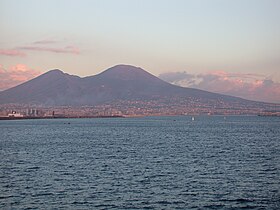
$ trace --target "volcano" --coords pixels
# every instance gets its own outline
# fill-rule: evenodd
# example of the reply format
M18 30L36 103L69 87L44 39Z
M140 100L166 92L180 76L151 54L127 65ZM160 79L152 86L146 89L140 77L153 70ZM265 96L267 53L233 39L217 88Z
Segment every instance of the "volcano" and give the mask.
M174 99L178 100L182 99L184 103L190 99L194 102L198 100L207 102L212 101L216 101L228 103L251 103L251 101L235 97L189 88L180 87L166 82L149 73L141 68L128 65L117 65L108 69L97 75L80 78L79 76L70 75L59 70L52 70L22 84L4 91L0 92L0 104L25 104L53 106L88 106L109 103L119 100L125 101L140 100L144 101L155 100L159 101L164 99L165 101Z

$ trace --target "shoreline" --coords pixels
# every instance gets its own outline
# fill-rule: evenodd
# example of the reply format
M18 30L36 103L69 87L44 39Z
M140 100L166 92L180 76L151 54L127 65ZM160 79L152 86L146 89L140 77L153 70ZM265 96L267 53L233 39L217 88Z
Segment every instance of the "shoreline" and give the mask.
M127 115L123 115L107 116L58 116L40 117L26 117L28 116L22 117L14 117L2 116L0 117L0 121L3 120L22 120L41 119L81 119L100 118L131 118L148 117L163 116L161 117L168 116L210 116L225 116L223 117L232 116L248 116L267 117L280 117L280 115L266 114L251 114L245 115L247 114L225 115L221 114L213 115L202 115L196 114L190 115L192 114L188 115L130 115L132 116Z
M0 117L0 120L20 120L37 119L79 119L96 118L124 118L124 116L87 116L89 117L83 116L76 116L78 117L72 116L68 116L70 117L64 116L56 116L52 117Z

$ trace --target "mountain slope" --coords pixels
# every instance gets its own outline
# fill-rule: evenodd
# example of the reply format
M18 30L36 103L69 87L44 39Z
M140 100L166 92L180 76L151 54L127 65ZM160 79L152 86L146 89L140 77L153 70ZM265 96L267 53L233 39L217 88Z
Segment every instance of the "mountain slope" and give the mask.
M69 97L73 96L78 95L79 85L80 78L76 76L73 76L66 74L59 70L52 70L29 81L4 91L0 95L0 103L12 103L35 104L46 104L50 105L61 104L65 103L70 102Z
M140 68L128 65L117 65L106 70L98 75L81 78L80 77L67 74L59 70L53 70L46 73L25 83L4 91L0 92L0 103L3 104L10 103L48 105L53 105L57 106L62 105L93 105L112 102L116 100L159 100L163 98L191 98L195 100L215 100L231 102L240 101L246 102L246 100L235 97L227 96L190 88L184 88L169 84Z

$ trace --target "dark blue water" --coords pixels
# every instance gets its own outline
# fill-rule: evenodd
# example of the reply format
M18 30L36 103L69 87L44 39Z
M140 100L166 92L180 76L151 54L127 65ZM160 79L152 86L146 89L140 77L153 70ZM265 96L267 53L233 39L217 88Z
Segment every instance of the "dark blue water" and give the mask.
M274 117L253 117L229 116L225 119L220 116L198 117L193 121L187 116L181 117L164 117L97 119L64 119L40 120L0 121L0 209L243 209L280 209L280 118Z

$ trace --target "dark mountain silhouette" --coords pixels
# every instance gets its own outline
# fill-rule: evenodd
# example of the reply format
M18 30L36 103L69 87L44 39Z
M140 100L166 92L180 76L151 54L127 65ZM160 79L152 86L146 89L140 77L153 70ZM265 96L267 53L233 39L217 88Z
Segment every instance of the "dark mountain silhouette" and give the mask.
M0 92L0 104L14 103L23 104L52 105L58 106L63 105L77 106L86 105L93 105L112 102L118 100L156 100L178 98L186 99L187 98L192 98L192 100L219 101L224 101L228 103L236 102L249 103L251 102L244 99L209 92L196 89L179 87L168 83L160 79L140 68L128 65L117 65L97 75L82 78L64 73L59 70L52 70L18 86L9 89L4 91Z

